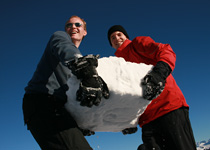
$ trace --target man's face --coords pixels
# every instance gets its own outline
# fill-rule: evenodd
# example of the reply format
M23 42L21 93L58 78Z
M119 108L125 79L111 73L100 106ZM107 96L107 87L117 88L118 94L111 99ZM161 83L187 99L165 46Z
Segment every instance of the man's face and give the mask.
M67 26L65 28L66 31L70 36L73 42L74 44L75 42L76 41L82 41L83 37L87 35L87 31L84 29L84 25L81 19L77 17L74 17L70 19L66 24Z
M114 32L113 32L110 37L111 43L113 48L117 50L124 42L127 38L122 32L118 31Z

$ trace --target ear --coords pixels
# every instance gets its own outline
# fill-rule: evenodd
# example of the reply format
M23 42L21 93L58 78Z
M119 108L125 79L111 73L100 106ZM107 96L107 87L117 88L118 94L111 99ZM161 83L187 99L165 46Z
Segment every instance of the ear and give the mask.
M83 36L86 36L87 35L87 31L85 29L84 32Z

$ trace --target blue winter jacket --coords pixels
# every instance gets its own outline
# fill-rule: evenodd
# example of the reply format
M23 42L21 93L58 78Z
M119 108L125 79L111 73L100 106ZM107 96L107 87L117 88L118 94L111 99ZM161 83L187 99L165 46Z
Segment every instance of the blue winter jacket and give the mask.
M70 60L75 59L75 57L81 57L81 54L78 48L75 46L70 37L66 32L62 31L56 31L51 37L44 52L38 65L34 73L32 78L29 82L25 90L27 94L50 94L62 99L66 99L66 91L68 90L67 81L70 77L70 71L66 65Z

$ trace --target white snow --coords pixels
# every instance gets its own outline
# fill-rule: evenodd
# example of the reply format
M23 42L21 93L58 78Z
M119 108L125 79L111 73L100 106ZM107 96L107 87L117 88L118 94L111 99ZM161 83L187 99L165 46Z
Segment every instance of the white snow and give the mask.
M204 141L206 140L199 142L197 142L197 150L210 150L210 138L208 141Z
M84 129L88 129L92 131L115 132L119 132L126 128L132 127L136 127L138 123L138 117L143 113L150 101L146 100L142 98L142 88L140 84L142 79L151 69L153 65L139 64L135 63L127 62L122 58L114 57L109 57L99 58L99 64L97 68L98 73L103 79L107 84L110 91L110 99L103 99L99 106L94 106L90 108L86 107L82 107L76 99L76 92L78 89L80 81L73 75L68 81L69 90L67 91L68 101L66 105L67 109L75 119L80 127Z

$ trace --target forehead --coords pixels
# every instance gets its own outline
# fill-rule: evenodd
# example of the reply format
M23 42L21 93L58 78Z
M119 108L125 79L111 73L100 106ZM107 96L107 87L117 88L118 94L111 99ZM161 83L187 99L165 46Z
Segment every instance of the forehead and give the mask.
M110 36L111 37L118 35L125 35L123 33L119 31L117 31L113 32Z
M77 17L74 17L68 20L70 21L67 21L73 23L77 22L82 23L82 20L81 19Z

